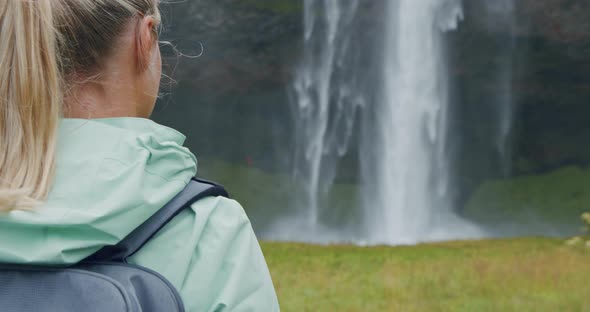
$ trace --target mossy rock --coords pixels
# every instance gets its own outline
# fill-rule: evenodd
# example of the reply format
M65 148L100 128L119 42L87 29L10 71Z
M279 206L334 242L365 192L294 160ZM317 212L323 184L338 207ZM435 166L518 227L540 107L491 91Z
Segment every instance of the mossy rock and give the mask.
M253 224L262 227L269 224L272 220L285 211L290 203L294 186L291 182L289 175L272 173L246 164L242 165L229 163L221 160L209 158L199 158L199 176L204 178L213 180L223 185L228 191L232 198L240 202L248 214Z
M199 157L199 176L223 184L233 198L239 201L244 207L256 229L264 229L281 217L301 215L307 211L297 211L306 207L300 207L305 201L303 197L305 193L300 184L295 182L290 174L273 172L248 165L246 160L243 164L232 163L217 159ZM361 221L362 216L356 208L359 200L359 186L354 184L335 184L325 193L319 195L320 206L319 217L322 223L334 226L350 226Z
M568 226L574 229L581 225L579 216L585 211L590 210L590 168L583 168L571 166L543 174L522 176L509 179L489 181L482 184L469 199L462 213L468 218L484 224L496 224L509 222L513 224L521 224L525 226L532 223L541 224L549 224L557 226Z

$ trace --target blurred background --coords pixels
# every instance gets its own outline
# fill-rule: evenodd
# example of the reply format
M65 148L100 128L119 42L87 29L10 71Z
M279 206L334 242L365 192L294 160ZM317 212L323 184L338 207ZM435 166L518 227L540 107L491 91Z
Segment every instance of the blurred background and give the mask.
M424 241L524 235L564 236L579 232L579 215L590 208L590 122L590 2L586 0L423 0L409 1L363 0L188 0L163 4L164 25L162 40L170 41L181 54L162 44L166 75L162 83L162 94L153 117L157 122L178 129L187 136L186 144L199 158L199 176L223 183L246 210L259 237L264 239L327 243L344 242L359 244L411 244Z

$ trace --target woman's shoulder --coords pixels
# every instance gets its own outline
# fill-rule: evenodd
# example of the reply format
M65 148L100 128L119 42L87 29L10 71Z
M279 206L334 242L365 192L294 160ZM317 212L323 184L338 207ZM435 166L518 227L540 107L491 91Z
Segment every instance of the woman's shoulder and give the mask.
M250 223L249 219L244 209L240 203L233 199L220 196L215 197L209 197L198 201L191 205L191 209L195 215L196 221L200 220L207 223L202 225L204 226L215 224L223 228L233 228L242 226Z
M249 237L252 232L250 222L243 207L235 200L219 196L220 197L208 197L200 200L191 205L189 209L185 209L160 230L140 251L132 257L133 262L153 269L164 274L174 285L181 285L185 275L191 270L191 260L206 255L207 261L217 258L222 258L233 242L240 236ZM170 261L178 264L170 266Z
M229 310L237 306L244 307L244 310L267 311L278 311L278 304L268 269L257 240L244 209L237 201L223 197L207 197L195 203L180 213L131 259L131 262L150 268L162 274L176 286L182 296L188 311L212 311L225 306Z

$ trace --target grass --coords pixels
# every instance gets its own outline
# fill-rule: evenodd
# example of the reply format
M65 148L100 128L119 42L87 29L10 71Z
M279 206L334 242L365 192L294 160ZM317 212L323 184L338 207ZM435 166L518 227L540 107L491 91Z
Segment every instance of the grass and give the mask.
M262 245L275 285L283 311L520 311L590 311L590 250L579 247L564 246L563 240L540 238L512 239L453 242L395 247L318 246L292 243L281 243L267 242Z
M561 239L536 238L452 242L405 247L386 247L322 246L288 243L262 243L282 306L282 311L544 311L590 311L590 249L567 247ZM501 224L508 221L524 226L530 220L550 224L570 224L574 232L582 225L579 218L581 212L590 210L590 168L567 167L547 173L486 182L472 196L463 210L464 215L482 223ZM212 159L200 159L201 174L223 183L244 206L255 223L262 224L289 210L289 195L298 194L288 175L280 175L241 165L234 165ZM356 200L354 186L339 185L334 188L334 205L343 208ZM341 209L339 214L345 217L347 209Z

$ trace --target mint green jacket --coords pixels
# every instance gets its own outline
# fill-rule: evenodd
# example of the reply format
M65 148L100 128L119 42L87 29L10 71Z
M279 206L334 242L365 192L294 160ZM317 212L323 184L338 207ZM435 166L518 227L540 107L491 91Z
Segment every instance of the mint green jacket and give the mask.
M78 262L106 245L115 244L152 215L182 189L197 172L197 160L189 150L182 146L185 138L181 133L146 119L132 118L114 118L93 120L65 119L60 123L56 174L53 187L46 202L32 211L14 211L0 216L0 262L35 264L69 264ZM233 200L224 198L207 198L196 203L176 217L133 257L130 262L155 270L170 280L179 291L188 311L279 311L279 306L268 269L248 218L240 204Z

